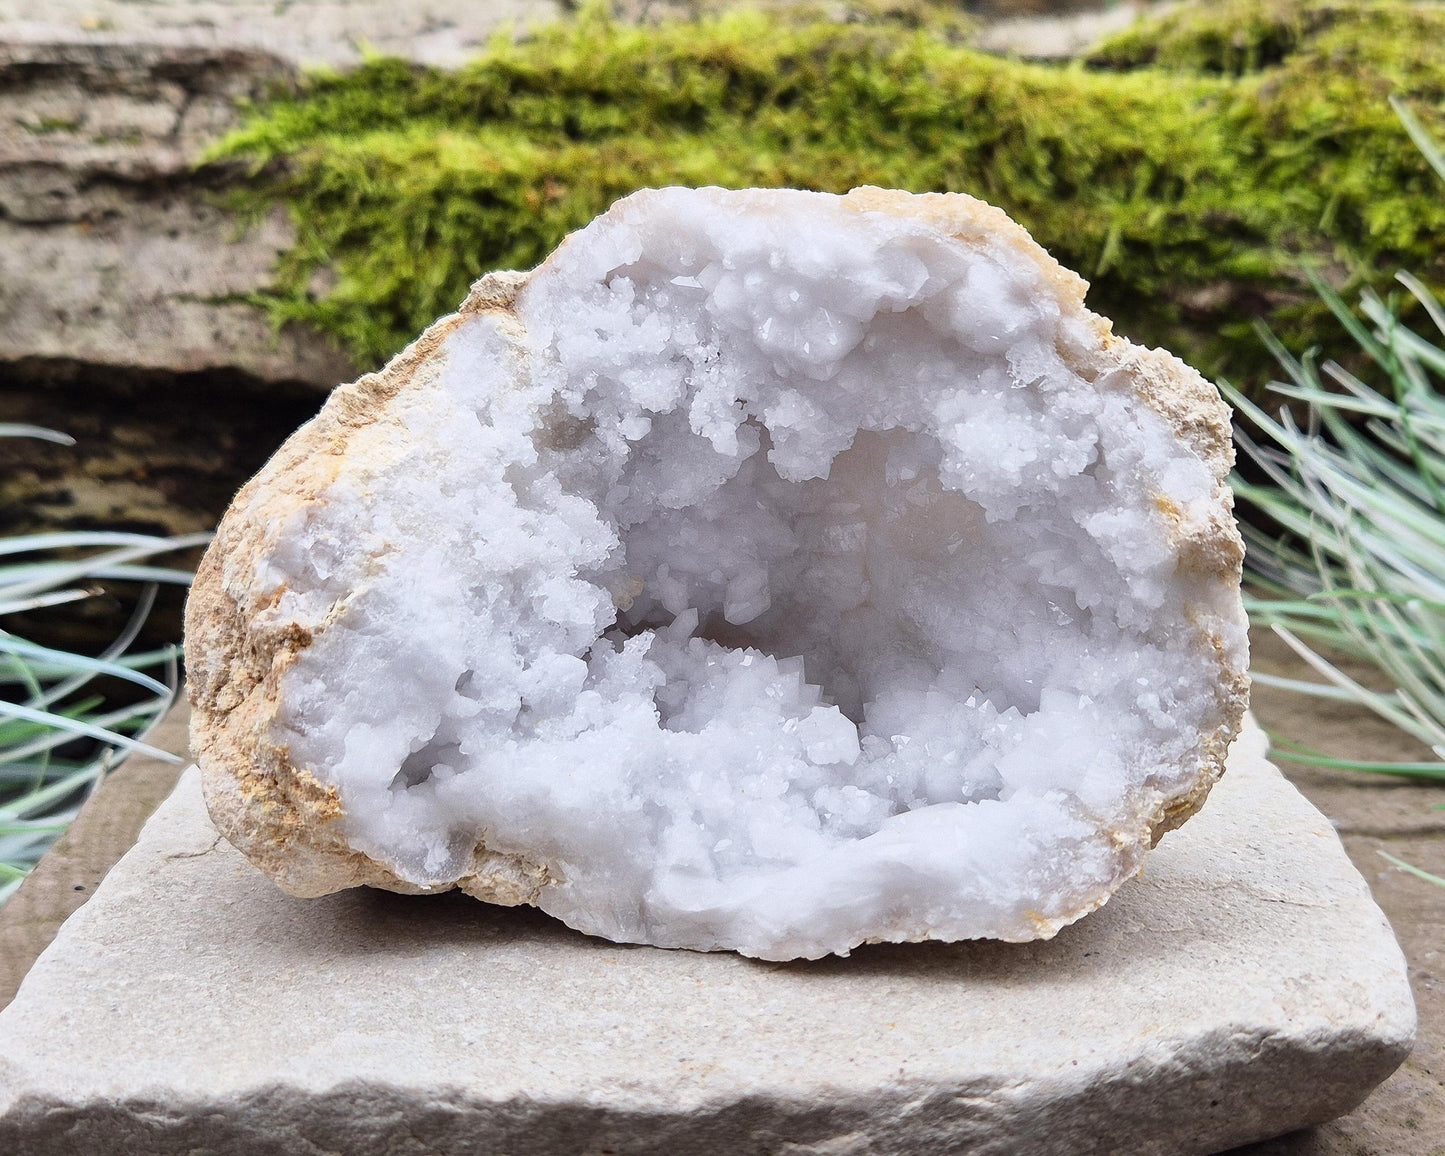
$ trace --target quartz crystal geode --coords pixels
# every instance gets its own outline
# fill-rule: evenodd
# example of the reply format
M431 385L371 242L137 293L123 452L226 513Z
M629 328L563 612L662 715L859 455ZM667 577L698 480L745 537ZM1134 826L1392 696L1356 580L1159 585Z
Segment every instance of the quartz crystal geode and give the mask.
M1213 387L1168 353L1131 346L1082 305L1085 288L1001 212L964 195L663 189L635 193L566 241L532 274L493 274L382 371L342 387L235 498L200 569L186 614L194 741L217 828L288 893L313 897L360 884L417 893L457 888L496 904L532 903L578 929L610 939L786 959L846 952L862 942L1046 937L1097 907L1141 867L1147 847L1201 806L1242 718L1248 649L1239 590L1242 547L1231 517L1229 415Z

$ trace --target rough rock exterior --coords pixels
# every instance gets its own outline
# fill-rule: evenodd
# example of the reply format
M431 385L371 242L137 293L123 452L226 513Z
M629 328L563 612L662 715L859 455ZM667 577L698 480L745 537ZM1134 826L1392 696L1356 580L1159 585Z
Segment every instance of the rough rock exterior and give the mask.
M1242 715L1246 687L1243 618L1237 596L1242 549L1231 519L1225 477L1231 462L1227 413L1214 390L1182 363L1159 351L1142 350L1110 335L1107 323L1082 308L1084 282L1063 270L1000 212L962 195L912 197L877 190L859 190L845 199L823 197L816 194L691 194L695 199L674 191L665 195L642 193L602 220L623 223L623 241L612 241L597 225L560 249L557 255L530 278L519 274L492 275L479 283L459 313L437 324L383 372L338 390L317 419L293 437L266 469L238 495L200 572L188 612L188 657L193 675L192 700L196 709L194 739L202 765L210 808L220 830L293 895L322 895L345 887L372 885L408 892L458 887L488 901L515 904L537 902L575 925L620 939L660 942L681 946L736 947L751 954L782 958L844 950L866 939L959 938L968 935L994 935L1015 940L1052 935L1060 927L1096 908L1123 882L1139 871L1145 847L1196 811L1223 767L1225 751ZM943 254L946 260L965 263L958 293L946 299L963 302L947 308L962 309L968 315L957 324L980 351L977 355L1014 358L1009 339L997 335L1013 323L1007 319L991 322L988 310L1005 308L995 302L994 289L975 291L967 277L989 277L1010 261L1021 284L1027 284L1058 331L1040 354L1053 368L1032 379L1016 360L1008 362L1014 385L1004 389L1029 392L1051 372L1062 374L1087 396L1091 389L1110 396L1125 407L1109 419L1141 430L1138 436L1146 445L1166 448L1137 452L1174 454L1177 491L1172 491L1148 472L1161 466L1122 466L1130 452L1117 451L1118 459L1102 466L1108 492L1141 492L1148 514L1120 513L1123 528L1101 529L1118 557L1137 547L1153 561L1128 558L1119 563L1131 576L1125 593L1103 607L1106 618L1110 614L1120 621L1145 615L1148 606L1177 605L1176 626L1136 626L1141 646L1147 633L1149 647L1159 648L1161 666L1149 678L1138 678L1145 691L1138 701L1138 710L1165 720L1178 693L1178 711L1189 719L1178 725L1186 737L1175 739L1170 764L1153 770L1125 800L1099 795L1079 812L1047 792L1052 779L1046 778L1030 797L1043 800L1039 805L1063 808L1041 828L1044 832L1073 824L1080 813L1085 828L1094 823L1092 833L1064 836L1028 829L1024 844L1036 837L1042 840L1036 856L1051 871L1038 893L989 908L987 894L977 901L994 914L973 915L912 913L895 890L899 886L895 855L879 901L891 914L858 916L853 925L844 920L824 933L789 924L797 913L771 913L760 917L761 927L746 920L736 926L729 922L739 905L748 906L730 894L714 902L715 915L702 916L705 925L725 930L677 931L648 924L646 916L596 912L614 904L605 888L588 893L590 867L569 851L534 849L525 839L498 830L501 818L477 821L485 837L474 826L469 840L461 827L426 833L426 822L436 823L437 807L414 821L422 824L420 858L406 866L374 830L368 831L369 810L390 810L394 805L406 824L404 805L410 806L416 799L409 792L419 786L427 797L439 796L456 772L457 753L474 740L450 737L445 724L429 740L423 732L403 746L389 765L386 755L370 751L356 757L385 764L365 772L373 778L383 771L382 787L390 783L390 794L376 796L377 801L350 809L343 804L345 776L340 787L332 781L329 754L315 754L319 740L306 737L338 722L322 720L321 714L345 714L306 698L331 676L306 666L319 638L347 638L357 619L380 612L366 609L364 594L372 586L386 585L375 574L386 569L388 557L406 549L400 544L378 539L364 548L355 543L366 536L364 514L360 523L325 520L351 516L348 506L381 511L391 499L379 493L403 475L397 474L416 436L407 423L450 423L446 392L457 372L451 366L464 356L482 359L472 376L500 375L501 384L476 386L504 410L514 404L514 395L530 397L527 391L545 378L550 357L563 359L571 354L552 355L535 347L536 334L529 334L518 321L518 293L528 297L534 319L547 315L548 294L565 293L561 305L550 306L564 318L561 331L553 324L552 348L570 348L565 319L571 307L565 296L567 269L606 258L609 245L630 245L627 221L644 231L649 212L684 220L703 201L724 213L741 213L735 218L740 228L771 213L803 215L787 218L801 227L811 220L842 214L842 236L850 229L903 230L901 245ZM721 651L704 635L704 642L685 642L699 626L698 611L678 609L684 605L702 605L704 617L737 645L770 649L768 636L744 636L738 641L734 629L760 615L759 622L775 622L769 629L788 630L786 619L809 611L803 606L773 609L773 619L766 618L771 599L780 595L768 591L764 576L761 595L756 588L759 580L749 573L732 573L725 598L719 591L715 611L702 604L695 583L691 593L668 600L668 567L647 571L655 576L645 581L627 570L613 571L596 561L594 587L606 587L611 604L603 612L621 624L631 611L634 631L662 639L667 617L656 618L664 607L674 617L671 629L686 645L693 645L693 655L701 662L701 647L713 647L709 654L733 654L740 652L725 644ZM558 471L591 469L566 457L570 452L585 456L592 441L606 443L610 437L624 458L633 452L620 439L643 446L654 419L640 417L594 415L583 403L566 401L568 385L559 385L543 402L517 401L516 405L543 405L550 407L539 419L544 425L536 436L540 454L562 463ZM802 384L774 399L763 431L773 446L766 459L776 464L778 487L797 483L800 479L829 477L828 459L840 451L809 445L825 417L796 416L831 386ZM771 320L761 319L757 338L779 375L793 373L800 383L810 376L826 384L844 362L836 359L819 367L806 357L816 358L820 339L805 328L768 338ZM353 746L372 743L380 748L398 737L385 732L386 720L376 716L390 710L384 698L355 709L362 712L345 728L349 737L333 738L336 758L345 743L350 759ZM807 762L836 766L858 760L858 738L832 734L807 745ZM334 696L347 687L386 682L393 678L385 667L366 666L374 660L343 653L340 659L349 680L315 692ZM1078 613L1049 602L1050 612L1060 615L1068 629L1097 634L1093 611L1088 608L1099 601L1082 589L1071 589L1078 601ZM718 422L698 412L694 402L693 433L703 459L709 453L700 435L705 430L720 453L737 452L737 439L729 430L719 432ZM1037 701L1015 708L1011 697L984 685L982 710L1015 718L1041 710ZM975 790L965 775L962 799L1019 797L1007 778L1000 787L996 775ZM845 678L826 695L814 715L826 714L831 723L843 721L832 701L846 702L858 689ZM1089 692L1068 699L1064 709L1057 698L1044 700L1043 710L1074 711L1084 719L1093 704ZM984 516L989 524L1008 517L1008 495L976 517L981 543L988 544ZM687 527L660 515L645 515L654 519L653 537L687 538ZM676 285L683 294L699 286L696 278L681 276L662 286L666 291L638 290L654 294L661 308ZM1131 636L1120 636L1116 654L1101 642L1099 663L1125 661ZM958 480L918 499L933 506L950 501L949 489L965 489ZM450 674L446 692L452 681L461 696L476 699L468 692L475 661L459 677ZM413 674L399 665L392 688L400 705ZM837 310L830 314L827 307L802 305L816 310L795 323L806 327L821 316L830 327ZM1095 528L1115 517L1108 509L1073 515ZM423 471L440 470L433 483L442 490L454 486L445 476L446 462L423 462ZM924 803L895 804L916 815L915 806L929 811L934 818L944 813L931 807L937 796L925 794ZM586 651L612 623L601 619L574 655ZM819 275L823 280L805 282L804 299L810 286L845 283L850 274ZM657 887L645 882L639 887L651 887L641 905L666 909ZM1079 879L1071 882L1070 868L1061 870L1052 856L1073 854ZM606 500L627 503L628 486L613 486ZM735 403L758 413L756 429L763 425L764 402ZM404 629L391 620L396 638L381 649L409 642ZM888 745L882 738L865 751L861 767ZM904 419L878 418L870 429L890 430ZM844 327L842 345L861 340L862 330ZM599 559L620 557L616 543L599 547ZM625 665L633 651L622 640L615 665ZM927 466L903 464L904 478L914 477L918 468L927 480ZM293 747L311 742L310 758L293 758ZM574 563L568 573L557 579L564 584L587 568ZM926 302L935 289L924 287L907 300ZM712 353L694 360L694 374L703 374ZM724 285L710 298L706 309L716 312L717 303L723 300ZM864 695L863 712L874 708L877 688ZM1123 470L1144 472L1131 482L1113 478ZM1066 745L1075 736L1052 732L1055 747ZM1038 454L1025 450L1020 469L1027 471ZM416 773L407 768L416 755L428 763ZM631 548L647 536L636 530L623 548ZM698 729L694 721L670 726L672 731ZM1063 476L1072 468L1056 460L1053 471ZM484 514L476 530L483 540L488 531ZM1087 743L1076 776L1086 774ZM674 714L686 715L692 707L673 704ZM283 683L295 667L298 673L291 675L291 691L283 693ZM721 854L732 838L720 839L714 853ZM412 518L425 521L426 507L412 511ZM871 316L883 317L889 310L875 304ZM612 293L610 273L598 292ZM997 290L1003 300L1016 291L1012 286ZM1031 645L1048 649L1036 630ZM826 329L827 342L836 343L835 327ZM897 312L915 307L907 302L890 307ZM755 888L756 902L766 906L768 899ZM658 422L667 416L667 406L659 403ZM546 613L582 615L576 608ZM674 907L687 908L692 899L675 900ZM805 654L809 662L826 665L817 655ZM778 258L810 263L812 256ZM890 472L896 446L887 446ZM295 527L301 526L310 537L296 538ZM464 355L465 341L481 342ZM431 527L423 537L446 536ZM768 672L774 669L767 654L761 657ZM389 611L392 620L404 616L404 610ZM833 821L833 811L822 810L824 821ZM886 751L886 758L897 760L898 750ZM808 725L816 731L817 717L809 716ZM1025 854L1010 847L1002 856ZM995 456L993 446L985 446L985 457ZM908 700L920 710L923 697ZM628 258L618 258L615 268L626 266ZM566 558L554 564L567 572ZM580 891L584 897L556 898ZM558 599L575 596L563 589ZM893 744L901 750L908 736ZM960 352L964 365L972 354ZM936 313L943 305L925 305ZM1062 850L1066 845L1080 847L1072 852ZM714 579L721 581L722 570L714 571ZM1008 742L1021 742L1016 731ZM887 651L889 639L882 639L880 645ZM834 901L820 898L826 909ZM594 671L599 686L606 680ZM777 240L785 250L791 241ZM1093 643L1083 643L1085 656ZM573 406L572 417L561 411ZM984 322L975 315L984 308ZM1067 570L1068 560L1055 567ZM794 291L791 300L796 303L800 293ZM874 348L865 341L858 349ZM845 429L843 447L850 443ZM533 575L539 583L547 574ZM818 666L810 666L809 680ZM855 883L839 883L846 890ZM834 495L849 498L851 491ZM883 390L891 388L887 382L880 383ZM801 678L801 663L797 674L786 673Z
M1226 775L1199 815L1151 855L1149 871L1099 913L1046 943L879 946L804 967L761 964L735 956L621 947L576 934L528 909L485 908L450 895L414 901L355 891L312 902L281 897L210 825L192 773L42 958L0 1020L0 1151L46 1156L104 1153L156 1156L203 1151L220 1156L370 1156L403 1151L548 1156L609 1150L630 1156L691 1152L910 1155L922 1153L1200 1156L1311 1124L1348 1110L1409 1051L1415 1019L1398 946L1328 823L1264 761L1257 729L1236 743Z

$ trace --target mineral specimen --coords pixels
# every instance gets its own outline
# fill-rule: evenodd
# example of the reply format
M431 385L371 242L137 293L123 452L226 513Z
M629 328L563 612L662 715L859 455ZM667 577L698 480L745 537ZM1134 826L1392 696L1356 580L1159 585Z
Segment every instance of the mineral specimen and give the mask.
M310 897L361 884L414 893L457 887L492 903L533 903L574 927L610 939L786 959L847 952L862 942L1046 937L1100 905L1141 867L1146 847L1201 806L1243 714L1247 641L1239 591L1242 548L1230 515L1228 414L1214 389L1170 354L1130 346L1083 306L1084 287L999 211L962 195L662 189L634 194L579 232L532 274L493 274L383 371L340 389L235 499L199 572L187 615L195 733L210 811L220 830L289 893Z

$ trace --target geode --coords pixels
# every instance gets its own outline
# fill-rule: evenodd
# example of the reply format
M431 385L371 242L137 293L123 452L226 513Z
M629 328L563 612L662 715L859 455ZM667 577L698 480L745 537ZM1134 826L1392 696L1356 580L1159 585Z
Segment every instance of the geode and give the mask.
M964 195L662 189L628 196L528 274L494 273L382 371L341 388L235 499L197 576L186 621L194 731L210 811L220 831L290 894L313 897L360 884L414 893L458 888L494 904L534 904L575 928L614 940L787 959L845 953L862 942L1046 937L1097 907L1141 868L1146 848L1202 805L1241 721L1248 644L1239 591L1242 546L1231 516L1229 417L1215 390L1173 356L1127 343L1083 305L1085 287L1001 212Z

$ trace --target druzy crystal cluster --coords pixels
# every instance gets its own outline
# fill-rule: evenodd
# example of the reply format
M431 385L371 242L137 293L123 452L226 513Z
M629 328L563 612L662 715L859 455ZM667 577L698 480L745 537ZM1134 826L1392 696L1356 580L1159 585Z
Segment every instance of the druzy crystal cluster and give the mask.
M609 939L785 959L846 952L865 941L1044 937L1096 907L1138 869L1152 840L1200 806L1241 719L1246 661L1239 541L1230 518L1228 416L1214 389L1173 357L1128 345L1083 306L1083 286L999 212L967 197L666 189L634 194L574 236L532 274L494 274L383 372L342 388L237 498L199 575L187 623L198 743L211 811L222 831L290 892L313 896L360 883L418 892L458 887L494 903L533 903L574 927Z

